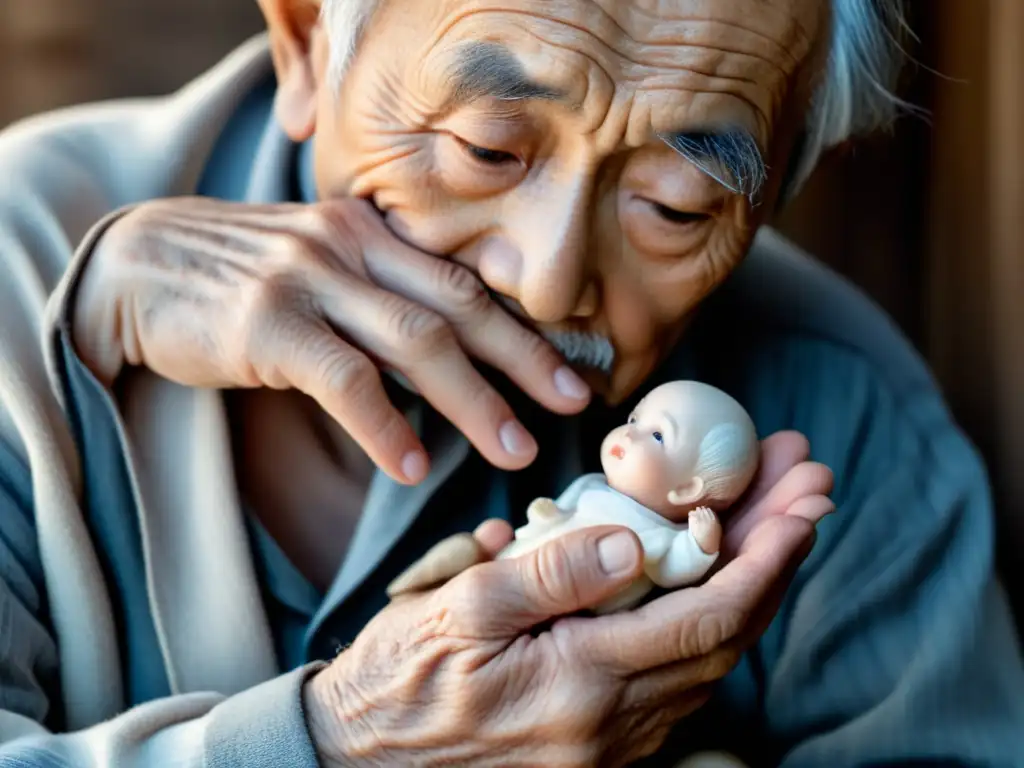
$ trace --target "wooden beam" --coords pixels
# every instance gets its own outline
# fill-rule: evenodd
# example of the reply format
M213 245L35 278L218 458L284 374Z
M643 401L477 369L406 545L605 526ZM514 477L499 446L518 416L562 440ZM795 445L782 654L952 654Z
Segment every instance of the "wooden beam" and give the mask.
M1010 541L1006 551L1016 555L1006 558L1007 571L1020 606L1024 609L1024 568L1020 564L1019 551L1024 542L1024 154L1021 137L1024 127L1024 3L1019 0L990 0L989 63L990 70L989 129L986 139L989 149L989 210L991 274L990 288L992 299L991 316L997 370L992 389L997 414L995 467L998 480L998 495L1004 534L1009 534Z

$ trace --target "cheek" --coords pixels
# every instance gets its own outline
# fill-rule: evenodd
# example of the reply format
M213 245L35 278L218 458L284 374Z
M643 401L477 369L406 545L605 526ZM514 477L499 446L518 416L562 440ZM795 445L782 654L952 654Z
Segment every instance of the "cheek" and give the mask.
M610 432L603 440L600 449L602 456L608 456L611 449L614 445L622 443L625 429L621 427L619 427Z
M617 249L614 269L605 271L603 279L605 311L609 325L622 350L637 353L671 336L685 321L696 307L738 266L751 243L754 228L747 226L747 203L737 198L713 225L707 227L695 249L670 260L650 257L625 242Z
M425 251L441 254L451 253L488 225L490 216L485 204L453 193L440 172L439 152L454 152L456 148L439 146L448 138L407 128L409 118L394 114L386 105L392 100L373 77L368 82L348 82L337 105L325 100L335 97L322 95L315 147L316 174L321 198L349 196L371 199L384 214L395 233ZM458 167L453 156L446 167Z
M643 444L642 446L634 445L630 465L631 482L637 494L644 497L646 503L651 503L651 495L664 486L664 464L663 457L657 448Z
M701 233L691 249L680 253L674 259L649 261L643 273L641 285L650 302L651 310L663 323L673 323L685 316L725 280L738 265L749 247L753 234L749 219L750 205L744 198L732 197L713 222L701 227Z

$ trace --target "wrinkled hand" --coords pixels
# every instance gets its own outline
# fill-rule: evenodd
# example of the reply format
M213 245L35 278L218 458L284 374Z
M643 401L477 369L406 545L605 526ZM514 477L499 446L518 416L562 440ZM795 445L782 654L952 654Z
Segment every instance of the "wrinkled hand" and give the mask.
M468 764L477 765L625 765L657 750L674 724L705 702L713 683L725 676L762 633L795 569L811 549L816 521L829 510L809 501L830 492L831 474L806 462L805 439L790 432L766 439L761 473L731 534L732 558L702 586L677 591L630 612L594 618L571 615L602 602L642 573L642 552L633 533L605 526L574 532L519 558L477 564L435 591L403 597L380 613L345 652L305 687L305 708L311 732L325 766ZM476 539L492 557L512 538L508 524L492 520L477 530ZM610 549L613 532L625 537L625 551ZM553 619L549 629L537 633L535 628Z
M86 268L75 302L73 340L87 367L109 385L125 364L145 366L165 378L192 387L299 389L312 397L355 439L379 467L400 482L418 482L427 472L427 457L414 431L385 395L379 368L399 371L497 467L520 470L532 461L537 448L508 405L471 364L471 356L504 372L523 391L554 412L575 413L585 407L590 392L547 343L499 307L472 273L455 264L415 250L394 237L368 202L351 200L302 205L251 206L192 197L145 203L115 222L101 239Z
M762 440L760 462L758 472L747 492L726 515L723 554L727 560L741 550L745 541L760 524L774 516L787 515L803 519L815 524L835 510L835 505L829 497L833 487L833 473L828 467L820 463L809 461L810 445L805 436L796 431L780 431Z
M807 461L810 451L808 442L800 433L786 431L777 433L762 441L762 453L758 474L747 493L729 513L729 533L726 541L727 557L732 556L757 524L774 515L792 514L815 524L832 511L834 506L828 496L832 487L832 472L824 465ZM472 566L492 558L513 540L514 532L507 521L491 520L481 525L472 535L460 534L441 541L417 562L413 564L389 586L388 594L392 597L436 587ZM699 508L689 515L689 526L696 542L707 555L720 552L724 530L716 515L708 508ZM543 523L538 513L558 510L551 499L535 499L527 510L528 528ZM723 565L727 558L720 558L716 567Z

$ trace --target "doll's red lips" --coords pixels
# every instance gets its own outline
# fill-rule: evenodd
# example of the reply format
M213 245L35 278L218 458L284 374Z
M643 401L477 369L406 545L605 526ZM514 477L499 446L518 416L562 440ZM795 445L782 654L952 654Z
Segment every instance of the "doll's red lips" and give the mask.
M610 453L612 457L619 459L623 459L625 452L624 448L620 445L616 445L612 447Z

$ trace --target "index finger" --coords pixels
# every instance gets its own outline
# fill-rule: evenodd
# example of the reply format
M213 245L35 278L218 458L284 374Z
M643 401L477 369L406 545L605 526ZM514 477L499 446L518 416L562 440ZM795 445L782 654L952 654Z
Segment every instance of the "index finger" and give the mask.
M454 329L467 352L480 361L501 371L524 392L548 409L558 413L573 414L582 410L590 400L590 389L568 366L553 346L535 331L528 329L495 301L482 282L466 268L456 263L421 252L391 237L370 240L364 247L365 266L372 279L383 288L406 297L446 318Z
M760 607L783 580L790 566L803 559L814 536L814 525L802 518L782 516L765 520L747 539L739 555L701 586L682 589L660 598L632 612L566 622L566 628L587 659L627 675L702 656L739 637Z

